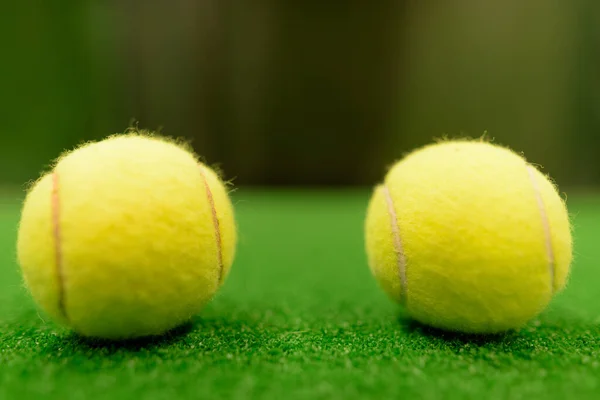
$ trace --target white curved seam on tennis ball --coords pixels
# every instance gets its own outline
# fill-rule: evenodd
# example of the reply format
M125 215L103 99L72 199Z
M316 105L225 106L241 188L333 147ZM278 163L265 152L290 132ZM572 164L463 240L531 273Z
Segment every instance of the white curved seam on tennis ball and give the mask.
M217 256L219 267L218 285L220 285L222 281L224 271L221 234L220 225L215 205L214 198L207 179L206 175L202 166L200 166L201 173L204 183L206 191L206 194L211 210L215 234L216 245L217 251Z
M535 174L535 168L529 165L527 168L530 180L532 184L534 191L538 208L539 210L543 228L545 241L545 245L548 261L549 274L550 274L551 293L554 293L555 275L555 258L551 240L551 230L546 209Z
M406 303L407 289L406 266L406 260L397 219L397 215L395 207L389 188L385 185L383 185L383 190L387 206L393 238L394 251L396 254L397 269L400 280L400 299L402 303Z

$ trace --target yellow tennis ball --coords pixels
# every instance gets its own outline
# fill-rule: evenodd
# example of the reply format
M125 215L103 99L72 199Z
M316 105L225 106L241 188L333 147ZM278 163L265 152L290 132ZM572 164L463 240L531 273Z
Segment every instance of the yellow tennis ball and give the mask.
M84 336L119 339L161 334L186 322L213 296L229 272L234 256L236 233L233 209L225 186L215 173L197 160L193 153L179 145L157 137L134 133L115 136L97 143L88 144L61 157L52 172L44 176L31 188L24 203L18 236L18 256L26 283L36 301L50 316Z
M376 187L368 208L366 223L366 246L370 268L382 287L391 297L404 305L409 315L419 322L443 329L471 333L496 333L522 326L546 307L555 293L565 286L572 258L572 240L568 213L565 205L551 181L521 157L508 149L480 141L446 141L419 149L396 164L388 173L383 184Z

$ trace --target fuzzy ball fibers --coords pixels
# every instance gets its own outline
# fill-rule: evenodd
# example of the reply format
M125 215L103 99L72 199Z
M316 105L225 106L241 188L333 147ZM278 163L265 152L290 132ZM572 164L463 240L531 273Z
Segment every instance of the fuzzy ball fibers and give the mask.
M161 334L186 322L213 296L229 272L234 256L236 237L233 209L225 185L213 171L198 161L192 152L180 145L155 136L133 133L112 137L100 142L87 144L61 157L51 172L45 175L31 187L24 204L18 237L18 256L27 285L40 307L56 320L85 336L113 339L122 339Z
M392 167L382 184L376 187L368 208L366 223L366 245L370 267L381 286L391 297L404 305L408 313L417 321L441 329L471 333L495 333L520 327L546 308L554 294L565 286L572 258L572 237L567 209L554 184L536 168L511 150L481 141L445 141L416 150Z

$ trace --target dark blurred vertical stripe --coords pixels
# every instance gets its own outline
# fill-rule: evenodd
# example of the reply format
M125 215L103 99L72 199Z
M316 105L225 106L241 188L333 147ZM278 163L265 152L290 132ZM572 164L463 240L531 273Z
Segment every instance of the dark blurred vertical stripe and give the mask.
M572 137L568 133L570 126L569 74L573 63L572 54L575 38L574 7L572 2L562 2L506 0L501 1L455 0L451 2L412 2L411 15L404 33L403 61L405 66L402 81L403 92L397 140L395 147L413 147L429 141L432 137L481 136L485 131L498 142L523 152L533 162L541 164L561 183L569 181L569 154L566 150Z
M83 32L85 2L77 1L47 2L40 1L28 2L2 2L0 15L2 59L0 63L0 146L1 150L0 165L0 182L20 182L37 177L38 170L46 164L75 139L85 136L90 125L90 110L89 49Z
M598 155L600 151L600 3L592 0L577 0L576 29L577 39L572 53L573 67L571 77L573 106L572 110L572 127L568 133L569 143L567 150L573 155L571 163L573 170L569 178L573 184L582 185L596 184L600 183L600 159Z
M312 185L365 183L380 169L369 156L379 151L383 136L391 134L390 123L397 112L398 86L398 46L400 39L398 20L402 2L386 1L371 4L357 1L336 5L320 2L290 2L278 0L260 0L255 2L233 1L219 2L219 29L213 31L210 40L216 48L211 54L212 73L207 79L207 85L201 89L207 102L199 105L199 112L205 114L208 129L193 133L194 137L208 136L212 145L208 161L220 160L227 175L242 185L248 183L273 185L304 184Z
M248 90L263 90L262 94L253 97L263 104L253 106L262 112L262 120L254 120L254 130L263 130L263 134L247 140L260 140L262 164L255 177L240 178L241 182L258 181L267 184L330 184L349 184L369 181L377 167L368 156L376 152L383 137L390 134L390 122L397 110L399 65L398 59L400 36L398 23L403 2L391 1L372 2L352 1L336 4L324 2L293 2L272 0L261 4L261 11L246 14L246 18L254 18L254 23L263 22L263 36L257 39L268 47L262 52L266 58L261 67L266 70L261 74L254 73L255 79L262 79L255 89L251 83L245 85Z
M223 36L221 14L223 6L220 1L212 0L198 1L182 0L149 2L138 0L131 0L118 4L123 14L119 22L122 26L124 43L120 43L122 54L121 61L127 79L126 86L129 116L142 128L161 131L170 136L190 138L200 153L212 160L216 150L216 136L224 132L212 132L208 115L213 114L222 81L221 70L223 66L221 41Z

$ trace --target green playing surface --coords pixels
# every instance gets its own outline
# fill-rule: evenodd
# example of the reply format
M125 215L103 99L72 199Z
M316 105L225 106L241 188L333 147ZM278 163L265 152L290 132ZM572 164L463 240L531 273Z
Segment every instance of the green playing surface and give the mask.
M125 399L226 398L327 399L380 398L463 398L484 399L507 398L592 398L600 393L600 245L600 197L571 195L569 202L576 231L576 259L570 284L547 311L520 331L492 337L475 337L444 333L412 323L385 296L369 273L364 255L362 225L369 193L365 191L315 192L265 192L240 190L235 196L240 232L239 253L229 279L216 298L194 322L163 338L120 344L87 341L57 326L38 312L22 285L15 259L15 241L19 212L19 195L5 192L0 195L0 400L43 396L47 399Z

